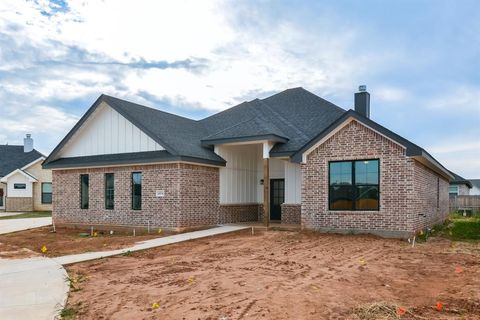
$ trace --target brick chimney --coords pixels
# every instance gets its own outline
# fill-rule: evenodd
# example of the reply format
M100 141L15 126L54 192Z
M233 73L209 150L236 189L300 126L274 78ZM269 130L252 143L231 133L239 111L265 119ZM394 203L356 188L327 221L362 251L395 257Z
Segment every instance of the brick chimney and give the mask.
M354 97L354 101L355 111L367 118L370 118L370 94L366 91L367 89L366 85L360 85L359 88L359 92L355 93Z

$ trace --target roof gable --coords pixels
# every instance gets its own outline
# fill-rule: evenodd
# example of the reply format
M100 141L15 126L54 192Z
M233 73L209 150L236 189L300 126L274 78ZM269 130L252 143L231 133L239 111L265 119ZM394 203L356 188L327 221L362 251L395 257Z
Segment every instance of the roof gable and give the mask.
M16 169L0 179L1 182L7 182L9 178L18 174L22 175L23 176L30 182L34 182L38 181L37 178L30 174L20 169Z
M139 152L165 150L160 144L111 107L106 102L102 102L90 116L75 133L59 152L57 157L67 157L90 156L100 154L113 154Z

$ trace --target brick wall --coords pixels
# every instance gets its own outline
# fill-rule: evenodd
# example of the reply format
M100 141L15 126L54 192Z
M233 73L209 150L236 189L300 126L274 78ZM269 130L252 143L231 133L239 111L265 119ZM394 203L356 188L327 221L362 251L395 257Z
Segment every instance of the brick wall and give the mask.
M201 166L186 164L180 164L178 168L179 198L179 219L178 227L204 226L217 224L219 220L219 168Z
M281 223L284 224L300 224L301 222L301 205L299 204L282 204L281 207Z
M53 218L57 224L98 225L137 226L166 227L175 228L179 227L209 225L215 224L218 219L218 168L176 163L172 164L143 165L124 167L89 168L74 170L53 170ZM131 172L143 172L142 191L142 210L131 210ZM114 173L115 191L114 210L106 210L104 203L104 173ZM89 174L89 209L80 209L80 189L79 178L80 174ZM161 198L156 198L156 190L164 190L165 196Z
M442 219L444 202L448 203L444 196L448 191L443 179L440 186L442 203L440 209L432 209L432 202L425 202L424 196L417 193L421 189L423 194L436 192L436 178L434 186L424 181L438 177L432 171L427 174L428 178L421 178L417 176L425 169L420 168L415 160L406 157L404 148L357 122L352 121L307 156L307 161L302 166L302 223L304 227L328 231L353 232L370 232L388 236L406 236L418 229L418 216L420 212L427 212L428 216L424 223ZM363 159L380 159L380 211L329 211L328 206L328 161L343 160L360 160Z
M414 166L414 191L415 196L412 200L413 206L413 210L415 210L415 222L414 226L416 231L417 231L441 222L447 218L449 210L449 199L448 190L449 182L432 171L422 164L415 161Z
M27 211L33 211L33 198L31 197L6 197L5 204L6 211L18 212Z
M219 223L230 223L241 222L258 221L259 217L259 204L231 204L229 205L220 205L219 218Z

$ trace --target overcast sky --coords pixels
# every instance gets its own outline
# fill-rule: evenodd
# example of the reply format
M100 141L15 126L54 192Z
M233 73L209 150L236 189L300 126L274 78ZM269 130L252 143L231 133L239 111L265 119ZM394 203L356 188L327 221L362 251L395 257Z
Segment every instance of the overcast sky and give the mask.
M353 108L353 95L359 84L366 84L371 95L371 118L426 149L448 168L467 178L480 178L480 1L455 0L369 1L170 1L113 0L95 1L40 1L2 0L0 4L0 143L21 144L25 133L32 133L37 150L48 154L102 92L192 118L199 119L244 101L266 96L291 87L302 87L346 109Z

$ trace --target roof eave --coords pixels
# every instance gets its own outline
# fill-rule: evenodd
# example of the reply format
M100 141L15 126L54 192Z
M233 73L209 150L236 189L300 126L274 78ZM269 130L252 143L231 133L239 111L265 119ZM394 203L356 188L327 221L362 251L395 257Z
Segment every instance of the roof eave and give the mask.
M215 166L222 167L226 166L226 160L213 160L187 156L171 156L171 157L160 159L126 159L116 160L94 161L86 163L78 162L74 163L64 164L54 161L44 165L44 169L57 169L55 170L63 169L82 168L97 167L101 167L115 165L124 166L128 165L149 164L158 163L181 162L185 162L202 164Z
M259 135L239 137L229 138L207 139L200 140L203 147L207 147L215 145L226 144L241 142L247 142L252 141L250 142L261 141L269 141L279 143L286 143L290 139L274 134L267 134L263 135Z
M454 179L454 176L435 159L431 156L424 150L422 149L420 153L417 154L407 153L407 155L423 164L444 177L445 178L450 182Z

